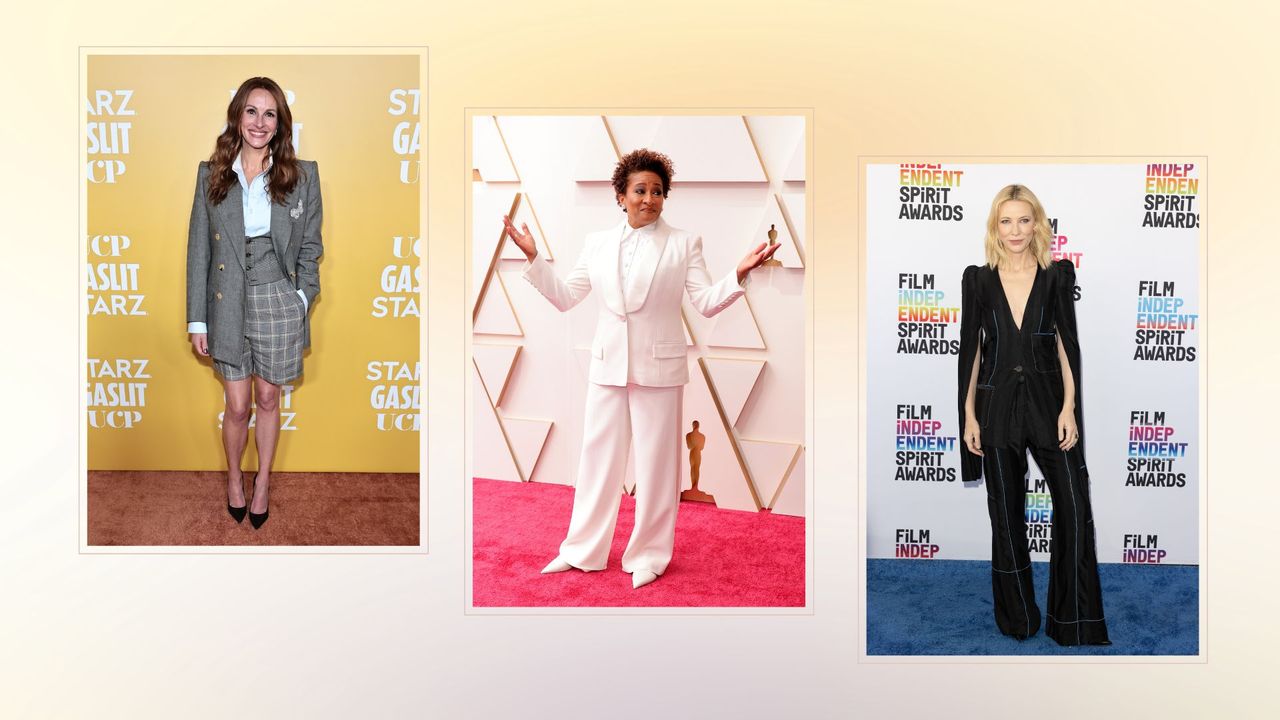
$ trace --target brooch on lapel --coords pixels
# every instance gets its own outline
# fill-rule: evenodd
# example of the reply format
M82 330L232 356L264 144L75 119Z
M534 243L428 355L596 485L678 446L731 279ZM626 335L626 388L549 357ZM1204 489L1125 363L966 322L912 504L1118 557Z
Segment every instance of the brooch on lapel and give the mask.
M301 197L299 199L297 207L290 210L289 213L291 217L296 220L300 217L304 211L303 201Z

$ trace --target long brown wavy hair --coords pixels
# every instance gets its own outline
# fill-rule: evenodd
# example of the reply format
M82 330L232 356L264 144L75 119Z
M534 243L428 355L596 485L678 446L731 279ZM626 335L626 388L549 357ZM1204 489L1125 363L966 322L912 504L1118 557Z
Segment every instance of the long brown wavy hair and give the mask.
M251 92L256 89L264 89L274 97L277 110L277 127L275 135L269 141L267 151L273 165L265 173L269 196L274 203L282 204L298 182L300 172L292 142L292 117L284 92L276 82L266 77L254 77L242 82L227 107L226 127L216 140L214 151L210 157L210 179L208 187L208 199L213 204L219 204L225 199L232 184L238 181L232 166L242 147L243 141L239 129L241 118Z

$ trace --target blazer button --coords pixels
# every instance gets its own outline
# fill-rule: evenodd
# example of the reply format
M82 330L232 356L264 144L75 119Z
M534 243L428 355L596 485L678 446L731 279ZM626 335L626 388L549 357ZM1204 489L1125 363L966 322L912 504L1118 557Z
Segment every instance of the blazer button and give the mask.
M214 238L216 241L220 241L221 237L219 233L215 233Z
M222 271L225 269L225 265L220 263L218 266L218 270L221 271Z
M1023 367L1019 365L1020 366L1016 366L1013 368L1014 372L1018 373L1022 373L1023 371Z
M217 292L215 295L216 299L221 300L223 296L221 292Z
M296 279L296 272L292 271L290 273L290 277Z

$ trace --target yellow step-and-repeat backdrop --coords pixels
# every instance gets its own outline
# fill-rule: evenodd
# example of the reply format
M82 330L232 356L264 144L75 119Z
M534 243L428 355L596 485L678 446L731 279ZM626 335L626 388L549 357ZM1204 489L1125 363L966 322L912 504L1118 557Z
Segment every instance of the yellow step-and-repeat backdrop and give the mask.
M420 91L419 58L411 55L90 56L85 103L88 131L86 272L88 452L89 469L212 470L226 467L219 434L224 395L209 360L194 354L185 331L185 252L198 161L207 159L224 124L227 104L242 81L257 74L273 78L285 90L293 116L295 149L300 158L319 162L323 205L321 294L312 307L312 347L304 356L304 376L281 392L281 441L273 469L280 471L418 472L421 419L419 321L422 316L419 217L420 146L425 99ZM257 466L251 431L244 467Z

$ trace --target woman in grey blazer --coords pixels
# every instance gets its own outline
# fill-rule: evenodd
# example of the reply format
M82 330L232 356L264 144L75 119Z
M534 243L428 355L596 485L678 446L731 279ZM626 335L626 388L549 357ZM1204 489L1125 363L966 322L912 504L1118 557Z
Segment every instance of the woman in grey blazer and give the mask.
M228 512L239 523L247 512L255 530L267 521L270 472L280 430L279 388L301 376L303 350L310 346L308 310L319 294L318 260L322 253L321 230L322 207L316 162L298 160L294 154L291 114L281 87L269 78L257 77L244 81L227 107L226 125L209 160L200 163L189 228L187 263L187 314L189 339L197 355L210 356L226 392L221 434L228 467ZM251 504L247 506L240 463L246 447L251 398L256 407L255 438L259 458Z

